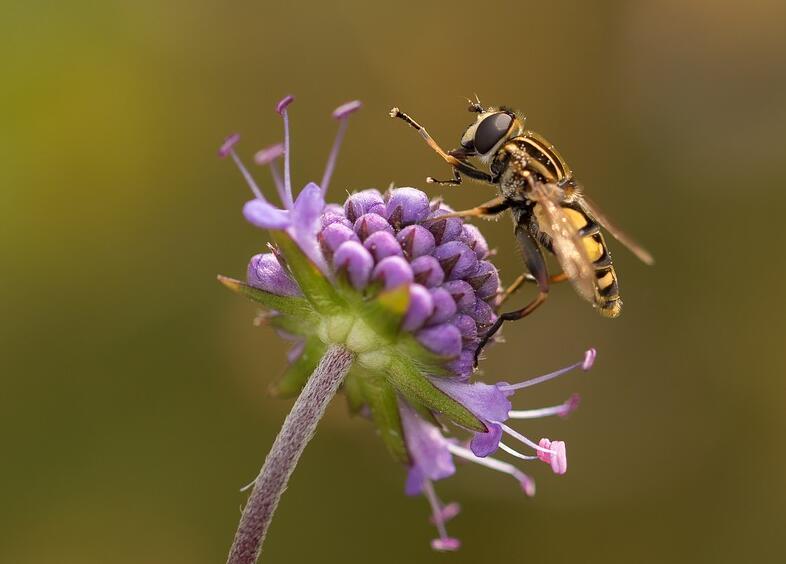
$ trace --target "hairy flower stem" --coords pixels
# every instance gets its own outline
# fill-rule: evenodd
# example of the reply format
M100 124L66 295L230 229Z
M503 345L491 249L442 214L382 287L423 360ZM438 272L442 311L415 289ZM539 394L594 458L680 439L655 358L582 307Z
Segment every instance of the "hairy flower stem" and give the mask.
M228 558L227 564L254 564L258 559L266 533L281 496L294 469L305 447L314 434L317 424L323 415L327 405L334 396L349 370L355 355L342 346L333 345L327 351L308 381L287 417L273 445L257 478L242 515Z

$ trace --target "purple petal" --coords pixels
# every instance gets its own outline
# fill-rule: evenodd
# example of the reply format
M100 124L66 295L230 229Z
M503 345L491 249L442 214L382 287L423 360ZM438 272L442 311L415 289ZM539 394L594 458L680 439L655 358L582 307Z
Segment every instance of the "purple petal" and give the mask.
M354 224L353 228L355 232L362 241L365 241L369 235L379 231L386 231L393 235L395 234L393 229L385 218L375 213L366 213L357 218Z
M465 279L475 289L477 298L482 299L486 299L497 294L500 288L498 271L493 264L487 261L480 261L477 270L470 276Z
M401 230L396 236L407 258L412 259L429 254L434 250L435 246L434 236L424 227L420 225L410 225Z
M409 496L420 492L423 479L437 480L449 477L456 472L452 457L448 448L448 442L438 428L422 419L410 405L405 400L399 400L399 407L405 443L411 458L413 467L416 471L414 476L410 473L407 492Z
M375 189L368 189L353 194L348 197L344 205L345 214L348 220L354 223L359 216L368 213L376 213L384 210L384 201L380 192Z
M316 233L320 225L320 217L325 206L325 202L320 187L311 181L302 189L294 203L294 207L292 215L292 223L294 228L306 232Z
M508 418L508 414L511 409L511 404L505 393L496 386L478 382L470 384L457 382L440 378L431 378L434 385L463 405L477 416L485 421L494 422L503 422Z
M385 289L389 290L405 284L409 284L413 282L414 277L411 268L405 259L399 256L389 256L378 262L372 273L372 279L382 281Z
M277 208L268 203L256 199L245 203L243 209L243 214L246 220L253 225L265 229L285 229L291 225L290 212Z
M499 424L491 423L487 425L490 431L483 433L475 433L470 443L470 447L473 453L479 457L485 457L490 455L496 451L499 445L503 432Z
M434 311L432 315L428 320L428 325L434 325L443 323L449 320L455 315L457 310L455 301L448 291L440 287L436 288L430 290L432 299L434 306Z
M267 253L263 254L258 254L252 257L247 268L247 283L251 286L258 289L281 296L298 296L302 294L297 284L282 267L278 260L273 253Z
M367 285L374 265L374 261L371 255L359 242L349 240L343 243L336 250L333 256L333 261L334 269L338 272L346 272L350 282L355 289L362 289Z
M419 329L432 314L434 310L434 305L431 294L426 288L418 284L411 284L409 289L410 293L410 300L407 312L402 325L403 329L407 331L413 331Z
M395 226L407 225L425 220L428 216L430 211L428 198L425 193L414 188L409 188L405 187L392 190L389 194L386 206L386 216L390 223Z
M353 241L360 242L358 237L352 229L340 223L332 223L323 229L319 236L321 246L326 255L332 255L340 245L347 241Z
M410 263L417 282L429 288L438 286L444 282L444 273L438 260L432 256L428 255L416 258Z
M405 495L410 496L419 495L422 491L426 479L418 466L412 466L408 471L405 486Z
M372 253L376 261L380 261L385 258L395 256L403 258L403 252L394 235L385 231L378 231L368 236L363 245Z
M458 239L474 251L479 260L485 259L489 253L489 248L487 243L480 231L476 226L469 224L464 224L462 232Z
M293 205L292 218L292 224L287 230L303 252L315 263L322 272L327 273L327 267L317 236L319 232L321 223L321 214L325 204L320 188L314 183L309 183L301 191Z
M334 110L332 116L336 119L342 119L348 116L362 107L362 103L358 100L354 100L343 104Z
M463 243L456 241L451 241L438 246L432 255L440 262L446 275L447 279L452 280L459 279L473 273L477 270L478 264L477 258L472 250Z
M461 335L458 329L452 325L446 323L439 325L432 326L421 330L416 334L417 339L428 349L438 355L445 357L457 357L461 351Z
M465 313L470 313L474 311L476 300L475 291L469 283L462 280L454 280L443 283L442 288L449 292L456 304L458 311Z

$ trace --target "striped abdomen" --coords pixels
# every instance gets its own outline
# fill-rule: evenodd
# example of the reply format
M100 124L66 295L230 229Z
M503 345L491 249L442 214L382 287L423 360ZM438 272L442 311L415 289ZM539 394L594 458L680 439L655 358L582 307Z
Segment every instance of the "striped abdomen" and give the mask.
M612 262L611 256L597 222L588 215L580 206L580 201L562 207L581 237L587 254L595 269L596 285L598 295L595 300L595 305L603 316L611 318L617 317L621 312L622 305L617 278Z

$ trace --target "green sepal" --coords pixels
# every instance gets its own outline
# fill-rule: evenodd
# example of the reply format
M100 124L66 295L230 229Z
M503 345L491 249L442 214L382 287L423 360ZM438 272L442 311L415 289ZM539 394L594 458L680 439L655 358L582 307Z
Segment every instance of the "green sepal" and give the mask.
M358 379L361 383L363 395L371 410L373 420L387 449L396 460L407 465L410 463L410 458L404 442L404 434L398 405L396 392L383 375L367 370Z
M449 375L449 371L445 365L452 360L452 358L440 356L428 350L411 334L402 334L397 341L396 346L397 352L403 357L411 360L421 372L435 376L445 376Z
M217 280L230 290L266 307L268 309L277 311L284 314L303 319L308 318L317 319L314 310L309 301L302 297L296 296L281 296L255 288L235 279L219 275Z
M434 386L415 364L408 359L400 357L394 360L385 375L390 384L413 404L419 404L444 415L458 425L477 432L487 432L485 424L461 404Z
M313 316L299 317L288 315L276 315L270 316L267 320L267 325L294 335L306 336L315 333L319 319L315 313Z
M290 272L308 301L312 304L317 311L323 314L339 313L346 305L345 300L340 297L333 285L318 268L302 251L293 239L286 232L271 230L271 237L278 247L285 260Z
M293 363L289 365L281 379L270 387L271 394L281 397L292 397L298 394L313 373L328 347L322 341L315 337L311 337L306 340L302 353Z

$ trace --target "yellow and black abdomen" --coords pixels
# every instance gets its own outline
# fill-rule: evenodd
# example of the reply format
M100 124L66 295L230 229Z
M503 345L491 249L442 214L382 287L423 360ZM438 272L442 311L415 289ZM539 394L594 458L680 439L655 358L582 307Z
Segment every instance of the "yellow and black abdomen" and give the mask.
M595 300L595 305L603 317L615 318L621 313L622 304L616 273L613 266L611 257L598 223L585 212L576 202L575 207L563 205L563 209L581 236L585 251L595 270L596 285L597 293Z

